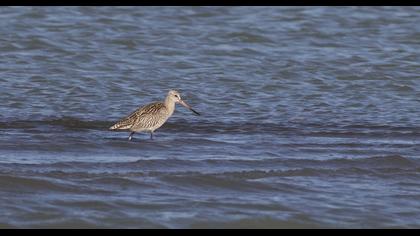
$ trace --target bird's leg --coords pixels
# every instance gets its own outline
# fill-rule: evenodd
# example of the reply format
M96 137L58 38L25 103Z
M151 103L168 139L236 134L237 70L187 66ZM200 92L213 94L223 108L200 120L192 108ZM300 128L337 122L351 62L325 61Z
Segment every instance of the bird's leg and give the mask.
M153 132L150 132L150 139L153 140Z
M131 132L128 138L129 142L131 140L133 135L134 135L135 132Z

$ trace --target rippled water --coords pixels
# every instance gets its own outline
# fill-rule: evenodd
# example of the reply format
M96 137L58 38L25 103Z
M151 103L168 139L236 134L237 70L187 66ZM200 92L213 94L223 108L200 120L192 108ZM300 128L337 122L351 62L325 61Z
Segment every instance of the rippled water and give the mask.
M420 110L420 7L1 7L0 12L0 193L0 227L155 228L243 228L345 228L420 227ZM154 141L147 134L136 134L131 142L127 142L128 132L108 132L108 127L140 106L164 98L168 89L179 89L186 101L203 115L198 117L182 107L156 133Z

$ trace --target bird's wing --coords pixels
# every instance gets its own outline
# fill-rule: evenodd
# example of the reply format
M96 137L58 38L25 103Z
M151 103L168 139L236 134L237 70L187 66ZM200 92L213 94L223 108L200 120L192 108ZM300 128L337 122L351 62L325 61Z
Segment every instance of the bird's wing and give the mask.
M152 103L145 106L141 107L132 113L128 116L122 119L115 124L109 128L110 130L119 129L129 129L134 125L138 123L140 119L143 119L148 123L152 122L158 119L152 119L152 117L160 114L158 113L163 112L161 108L165 105L161 102L155 102L157 103Z
M157 102L144 107L144 108L137 118L136 126L139 126L143 128L150 128L155 126L161 122L167 117L167 111L165 108L164 104L161 102Z

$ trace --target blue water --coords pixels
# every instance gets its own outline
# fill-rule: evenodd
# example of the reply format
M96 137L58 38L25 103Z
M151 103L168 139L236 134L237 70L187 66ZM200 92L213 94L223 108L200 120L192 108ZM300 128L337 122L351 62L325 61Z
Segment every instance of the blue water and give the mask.
M420 7L2 7L0 14L0 143L0 228L303 228L416 228L420 226L420 161L419 157L420 131L420 42ZM164 99L169 89L177 89L185 100L203 115L197 117L180 105L166 124L156 131L154 141L147 134L136 134L130 143L127 139L129 132L111 132L108 127L143 105Z

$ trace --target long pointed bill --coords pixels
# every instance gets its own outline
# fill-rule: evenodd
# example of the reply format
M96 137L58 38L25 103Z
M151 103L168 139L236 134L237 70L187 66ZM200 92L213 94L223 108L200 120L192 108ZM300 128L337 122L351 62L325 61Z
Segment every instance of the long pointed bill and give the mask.
M198 112L191 108L191 106L190 106L185 102L182 100L180 100L179 103L193 112L198 115L200 115Z

